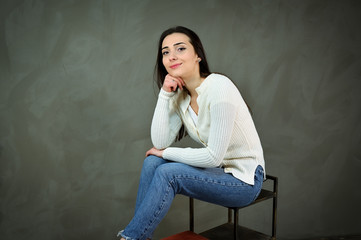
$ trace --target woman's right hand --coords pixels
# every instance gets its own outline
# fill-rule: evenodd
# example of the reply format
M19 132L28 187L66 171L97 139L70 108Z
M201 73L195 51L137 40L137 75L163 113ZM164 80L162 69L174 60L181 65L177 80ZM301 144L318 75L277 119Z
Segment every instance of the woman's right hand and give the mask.
M162 159L163 155L163 151L165 150L160 150L154 147L153 147L146 152L146 157L150 156L148 155L153 155L159 157L161 157Z
M182 78L178 77L174 77L169 74L167 74L164 80L163 87L162 85L163 90L167 92L171 92L176 91L178 87L182 90L183 90L183 85L184 87L185 83Z

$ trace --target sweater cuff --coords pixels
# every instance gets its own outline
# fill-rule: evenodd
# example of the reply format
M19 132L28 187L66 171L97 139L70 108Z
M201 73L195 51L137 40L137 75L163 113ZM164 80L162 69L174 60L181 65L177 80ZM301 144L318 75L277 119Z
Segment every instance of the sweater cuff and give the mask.
M186 148L172 147L168 147L163 150L163 152L162 157L167 160L181 162L183 162L180 157L181 153L183 156L185 149L189 149L191 148Z
M164 90L162 89L164 88L161 88L159 93L159 97L163 98L164 99L168 99L174 96L175 94L175 92L168 92Z
M169 160L168 157L170 156L167 156L167 151L168 153L167 149L169 148L165 148L163 151L162 155L162 159L163 157L164 159Z
M162 157L167 160L175 160L173 159L172 158L172 150L169 148L165 148L163 152Z

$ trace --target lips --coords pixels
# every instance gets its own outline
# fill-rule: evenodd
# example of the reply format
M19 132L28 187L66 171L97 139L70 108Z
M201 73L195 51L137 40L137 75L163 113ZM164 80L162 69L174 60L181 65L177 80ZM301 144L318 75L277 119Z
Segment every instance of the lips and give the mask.
M180 63L172 65L171 64L170 68L174 69L180 66L182 64Z

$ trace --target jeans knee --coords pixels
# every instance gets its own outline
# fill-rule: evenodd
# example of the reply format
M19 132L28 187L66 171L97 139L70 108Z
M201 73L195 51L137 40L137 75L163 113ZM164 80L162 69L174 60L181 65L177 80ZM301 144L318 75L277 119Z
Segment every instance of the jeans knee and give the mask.
M161 178L165 180L169 181L173 180L177 172L176 170L176 166L174 166L178 163L169 163L159 166L156 170L156 175Z
M144 159L143 166L143 168L149 169L153 169L157 168L157 167L165 162L166 161L162 158L152 155L149 156Z
M170 183L174 185L176 185L181 176L186 172L187 165L181 163L171 162L166 163L168 164L164 164L160 166L156 169L155 176L159 177L160 179L160 181L165 181Z
M172 192L176 193L174 194L178 193L179 190L177 178L177 173L173 167L174 163L168 163L160 166L156 169L154 177L156 181L159 186L162 186L162 188L172 189Z

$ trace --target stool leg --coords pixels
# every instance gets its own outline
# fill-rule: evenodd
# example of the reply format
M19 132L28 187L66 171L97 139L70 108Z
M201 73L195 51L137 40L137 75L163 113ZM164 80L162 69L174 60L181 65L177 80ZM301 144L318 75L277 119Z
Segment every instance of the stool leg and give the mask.
M273 212L272 227L272 239L276 239L276 216L277 202L277 198L275 198L277 197L273 198Z
M189 200L189 225L190 231L194 232L194 199L190 197Z
M238 209L236 208L233 209L234 213L234 231L233 229L234 233L234 240L237 240L238 236L237 232L239 231L237 231L238 225Z
M232 223L232 209L230 208L228 208L228 223Z
M276 229L277 211L277 207L278 189L278 179L277 177L274 181L274 184L273 189L275 193L275 196L273 198L273 211L272 228L272 239L276 240Z

